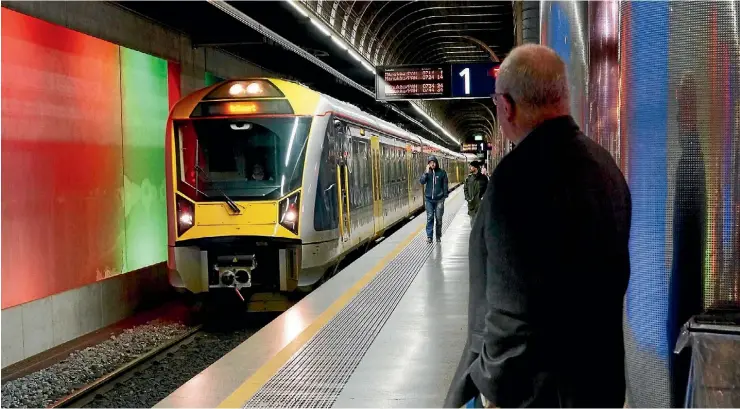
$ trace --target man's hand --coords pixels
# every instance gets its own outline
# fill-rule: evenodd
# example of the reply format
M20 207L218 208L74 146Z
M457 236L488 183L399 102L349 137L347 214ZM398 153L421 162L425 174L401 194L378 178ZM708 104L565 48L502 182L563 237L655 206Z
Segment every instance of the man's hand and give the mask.
M427 173L431 171L431 166L429 163L427 166Z
M481 396L481 402L484 408L497 408L492 402L485 398L485 397L482 393Z

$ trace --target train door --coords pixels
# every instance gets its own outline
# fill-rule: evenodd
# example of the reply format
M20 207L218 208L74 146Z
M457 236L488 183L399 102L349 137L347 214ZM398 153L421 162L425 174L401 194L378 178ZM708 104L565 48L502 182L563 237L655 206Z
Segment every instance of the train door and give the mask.
M383 230L383 214L382 191L381 159L379 137L375 135L371 135L371 142L372 173L373 177L373 201L375 232L377 234Z
M339 226L340 236L344 244L350 241L351 226L350 217L350 202L348 185L349 171L349 165L351 162L352 146L351 137L345 124L339 120L335 120L334 124L336 139L338 147L337 174L337 186L339 217Z
M414 164L413 162L412 147L409 145L407 145L405 157L408 193L408 205L406 209L406 213L410 214L414 204L413 195L414 184L413 183L415 180L413 169Z

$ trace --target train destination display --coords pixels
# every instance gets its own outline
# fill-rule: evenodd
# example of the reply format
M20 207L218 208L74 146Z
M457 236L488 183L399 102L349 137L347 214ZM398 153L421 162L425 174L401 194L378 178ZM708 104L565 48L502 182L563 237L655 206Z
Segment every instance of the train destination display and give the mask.
M499 63L486 62L478 63L433 64L425 65L378 67L376 79L376 99L384 101L424 99L446 99L489 98L494 91L495 79Z

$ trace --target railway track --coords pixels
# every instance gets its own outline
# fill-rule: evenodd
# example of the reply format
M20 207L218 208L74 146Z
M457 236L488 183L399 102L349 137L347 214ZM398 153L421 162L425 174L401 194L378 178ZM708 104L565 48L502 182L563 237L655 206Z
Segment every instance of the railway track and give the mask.
M79 408L84 407L90 403L98 396L106 393L116 388L119 384L139 375L141 371L153 365L155 365L162 359L171 355L184 346L188 345L194 341L197 335L203 327L199 324L181 336L168 342L133 360L112 372L59 400L50 406L50 408Z

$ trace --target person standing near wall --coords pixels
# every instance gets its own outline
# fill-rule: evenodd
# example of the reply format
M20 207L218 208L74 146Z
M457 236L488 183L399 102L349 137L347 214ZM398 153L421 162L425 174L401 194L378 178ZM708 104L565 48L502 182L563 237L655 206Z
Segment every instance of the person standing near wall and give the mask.
M468 214L470 218L471 227L472 226L482 198L487 186L488 180L481 172L481 164L475 160L470 163L470 173L465 181L464 188L464 195L468 205Z
M438 159L434 156L430 156L428 160L428 165L425 172L420 176L420 183L425 186L425 208L427 216L426 230L428 243L432 243L433 235L436 229L436 236L437 242L441 242L442 228L442 224L444 212L444 202L448 195L448 178L446 172L439 167Z
M629 240L631 224L631 196L625 179L609 152L583 134L570 114L569 91L565 62L551 49L538 45L524 45L513 50L501 64L493 97L503 135L517 146L500 161L491 176L470 235L469 252L470 284L467 343L446 399L444 407L459 407L473 399L486 407L624 407L626 389L623 323L623 303L630 276Z

